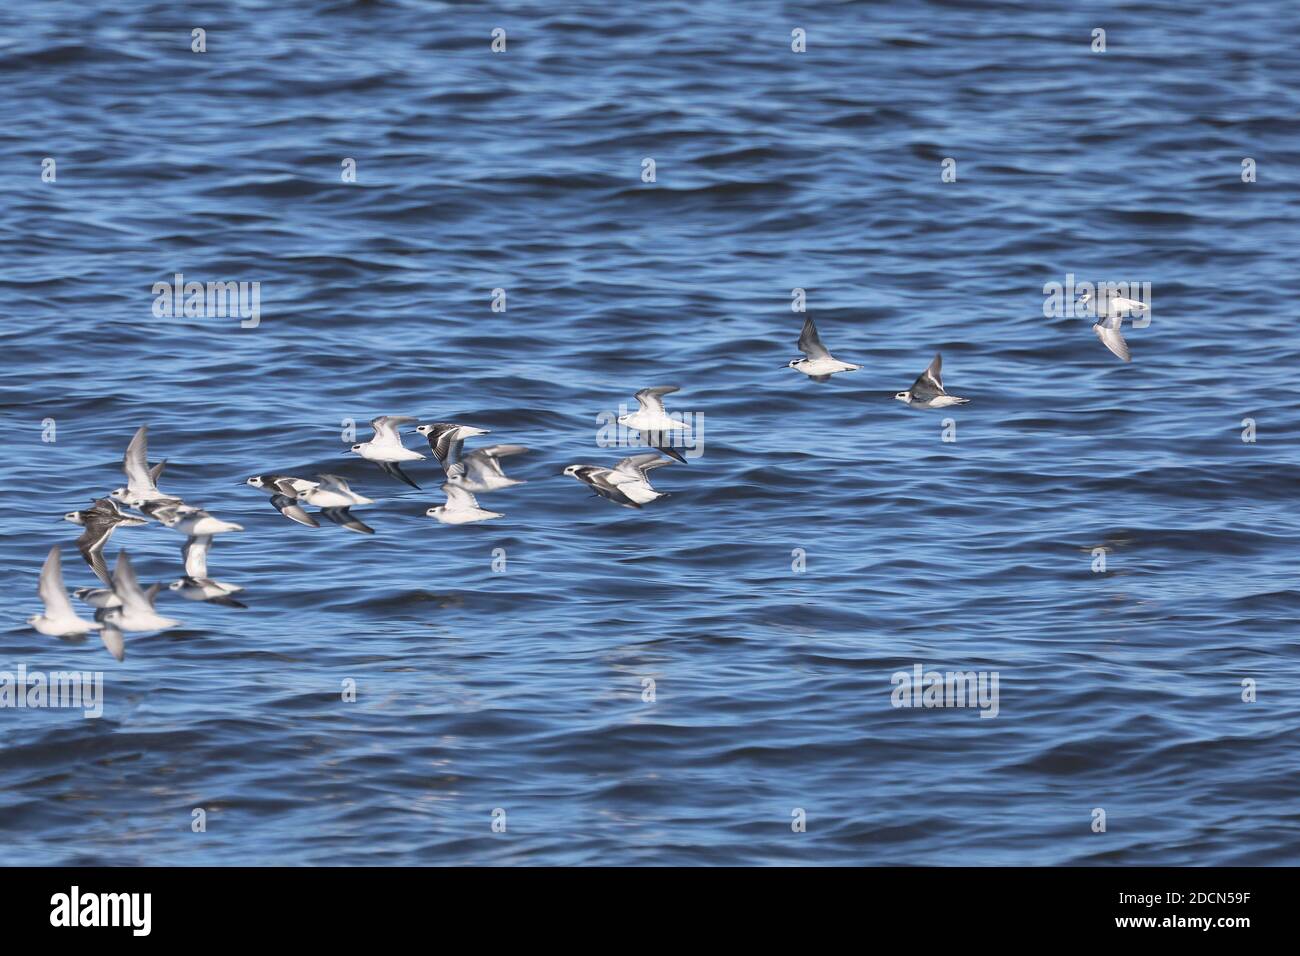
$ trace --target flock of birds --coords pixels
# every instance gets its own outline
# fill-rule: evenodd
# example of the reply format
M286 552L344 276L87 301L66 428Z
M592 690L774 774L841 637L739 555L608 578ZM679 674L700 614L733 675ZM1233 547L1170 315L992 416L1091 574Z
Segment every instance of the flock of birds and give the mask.
M147 459L147 426L139 427L122 460L128 484L94 500L90 508L65 514L65 519L84 528L75 546L103 586L78 588L73 596L95 609L93 622L80 618L71 604L63 580L60 548L52 546L42 569L38 590L45 612L27 620L40 634L77 638L96 630L116 661L125 659L124 632L160 631L182 623L156 613L155 604L162 584L142 588L125 549L120 550L111 575L102 551L116 528L156 523L187 536L182 551L184 574L167 586L182 598L239 608L246 607L232 596L244 588L209 577L207 556L215 536L244 529L157 488L166 461L150 466ZM506 476L501 460L529 451L522 445L494 444L463 453L464 442L489 433L486 429L444 422L416 426L443 469L445 504L427 508L425 515L452 526L504 517L480 507L474 494L498 491L524 482ZM653 450L626 457L612 467L573 463L563 470L597 495L624 507L638 509L666 495L651 485L649 471L686 459L664 440L690 427L667 414L662 397L679 390L677 386L660 386L637 391L638 411L617 418L619 424L638 432ZM337 475L319 474L314 481L286 474L261 474L240 483L271 493L270 502L287 519L317 529L319 516L355 533L374 534L373 529L351 513L351 508L374 503ZM420 489L400 465L428 457L405 446L399 428L419 420L409 416L379 416L370 422L374 435L369 441L352 445L350 450L412 488ZM804 356L787 364L819 383L862 366L835 359L823 343L811 317L805 318L798 345ZM1121 331L1122 318L1149 308L1134 300L1113 298L1098 304L1094 331L1104 345L1124 362L1132 361ZM937 355L910 388L893 396L910 407L934 409L969 403L969 399L948 394L941 381L941 355ZM1079 302L1086 305L1091 299L1086 292ZM303 506L319 508L315 516Z

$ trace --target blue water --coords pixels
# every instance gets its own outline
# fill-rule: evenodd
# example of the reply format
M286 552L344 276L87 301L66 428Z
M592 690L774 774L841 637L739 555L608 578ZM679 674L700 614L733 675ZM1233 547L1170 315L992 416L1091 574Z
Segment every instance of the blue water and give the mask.
M0 864L1294 864L1300 861L1297 415L1300 9L1293 4L728 3L305 3L118 4L101 1L33 4L0 12L0 337L5 433L0 670L104 670L104 717L65 710L0 710ZM29 629L44 553L61 544L68 588L93 584L62 514L122 484L121 452L147 422L152 460L169 460L161 487L246 526L213 545L212 575L244 586L245 611L161 596L158 606L183 627L127 637L127 660ZM534 449L510 470L528 483L479 498L503 520L448 528L422 514L441 499L432 461L410 466L418 493L347 452L343 422L385 414L468 422ZM704 416L704 454L653 474L668 497L637 512L613 506L560 473L571 462L614 463L626 450L597 447L598 417L653 384L680 384L668 408ZM1131 366L1105 352L1082 317L1044 318L1044 283L1077 279L1151 282L1152 324L1129 333ZM375 536L290 524L241 479L263 471L342 474L378 503L361 512ZM151 286L178 273L200 281L260 281L260 325L229 318L155 318ZM892 707L892 676L914 667L999 673L999 712ZM783 366L797 355L796 287L835 355L864 367L820 385ZM117 532L146 582L176 579L182 536L156 525ZM923 413L894 401L938 351L961 408ZM207 53L190 52L192 28L207 30ZM807 53L790 51L792 29L807 30Z

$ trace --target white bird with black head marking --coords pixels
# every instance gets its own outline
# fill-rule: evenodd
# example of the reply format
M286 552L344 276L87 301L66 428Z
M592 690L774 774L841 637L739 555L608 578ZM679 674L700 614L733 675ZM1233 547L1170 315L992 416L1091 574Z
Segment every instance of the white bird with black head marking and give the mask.
M217 518L205 509L176 502L154 501L145 503L141 506L144 513L157 520L166 527L189 536L212 535L244 530L242 525Z
M859 370L861 366L841 361L833 357L822 341L811 316L806 315L797 346L806 358L792 360L785 366L801 372L817 382L826 382L836 373Z
M242 586L225 583L209 578L207 567L207 555L212 542L212 535L201 535L188 537L182 548L185 576L169 585L169 589L176 592L183 598L239 608L247 607L229 596L234 593L245 590Z
M564 474L577 479L594 492L594 496L600 496L627 508L640 509L643 504L620 486L613 469L585 464L573 464L564 468Z
M503 517L503 514L481 509L472 493L460 485L459 479L450 479L441 486L448 499L444 505L426 509L426 515L446 524L465 524Z
M690 431L689 426L682 421L670 417L666 411L662 396L680 391L680 386L660 386L641 389L634 396L638 403L638 411L619 417L616 422L626 427L638 431L647 444L685 464L687 459L670 444L673 433Z
M941 381L941 355L937 354L934 359L927 368L917 379L910 389L895 394L894 398L914 408L939 408L969 403L969 399L950 395L945 391Z
M270 502L281 514L297 523L314 528L319 527L319 523L298 504L299 497L319 487L317 483L286 475L263 474L250 477L243 483L271 493Z
M1107 293L1097 300L1094 307L1094 293L1089 289L1085 288L1079 295L1078 303L1087 309L1095 311L1095 315L1099 318L1142 316L1150 311L1150 307L1143 302L1114 294Z
M179 498L165 494L158 489L156 483L164 468L165 460L150 468L147 462L147 441L148 425L141 425L128 446L123 459L123 469L128 479L128 486L111 491L110 497L122 503L139 508L144 502L163 501L179 502Z
M76 547L97 577L106 585L111 585L111 578L102 552L105 545L118 526L140 526L148 523L146 519L124 513L112 498L95 499L92 508L65 514L64 519L81 526L85 529L76 541Z
M369 422L375 434L370 441L352 445L350 450L364 458L377 464L386 473L417 489L421 488L403 472L398 463L405 461L423 460L426 456L407 448L403 445L399 430L401 425L419 420L413 416L380 416Z
M39 632L48 636L65 637L84 635L94 630L100 630L102 625L93 621L85 621L77 616L67 595L61 569L61 555L57 545L50 549L40 575L38 587L38 594L44 606L44 613L28 618L28 622Z

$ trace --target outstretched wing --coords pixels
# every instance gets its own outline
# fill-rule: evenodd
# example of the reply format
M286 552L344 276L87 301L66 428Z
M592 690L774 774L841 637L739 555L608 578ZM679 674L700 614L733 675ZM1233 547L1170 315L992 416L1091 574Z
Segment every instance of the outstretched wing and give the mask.
M399 429L400 425L416 422L417 418L409 416L380 416L371 420L370 424L375 433L375 440L381 443L401 443Z
M451 482L442 484L442 489L447 497L447 507L453 510L468 508L478 508L478 503L474 495L465 488Z
M136 432L126 450L123 460L123 468L128 480L128 490L134 494L151 491L155 488L147 463L147 425L142 425Z
M659 386L640 390L635 395L641 410L653 413L662 416L665 412L662 396L681 390L679 386Z
M1111 352L1126 363L1131 362L1131 356L1129 347L1121 332L1122 320L1120 316L1115 316L1093 326L1099 339L1107 348Z
M472 480L481 480L490 474L505 478L499 458L525 453L530 450L526 447L519 445L498 444L477 449L462 457L460 461Z
M61 568L61 556L58 546L52 547L42 568L38 586L38 594L46 608L46 616L53 618L76 616L73 610L65 588Z
M99 579L110 586L112 582L102 551L114 529L116 521L105 513L93 509L85 513L84 530L75 543L83 557Z
M806 315L798 344L799 350L810 359L831 358L831 355L821 340L812 317Z
M212 540L212 535L202 535L200 536L188 536L182 548L182 554L186 576L193 578L207 578L207 553Z
M916 401L924 402L946 393L941 382L941 355L937 354L934 359L927 368L917 379L911 387L911 394Z
M319 527L319 523L297 503L296 499L282 494L277 494L270 497L271 504L284 516L296 522L309 527ZM205 574L191 575L202 578Z
M661 458L657 451L630 456L620 461L613 470L614 474L609 477L611 482L621 485L620 476L630 480L647 481L647 471L672 463L670 459Z

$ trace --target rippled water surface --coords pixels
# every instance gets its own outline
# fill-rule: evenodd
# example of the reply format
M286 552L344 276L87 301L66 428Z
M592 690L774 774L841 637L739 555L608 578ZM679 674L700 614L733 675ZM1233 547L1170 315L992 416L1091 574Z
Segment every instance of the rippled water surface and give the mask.
M0 863L1292 864L1300 862L1297 411L1300 9L1293 4L728 3L99 3L49 2L0 12L0 205L4 528L0 671L104 670L104 717L63 710L0 710ZM122 484L121 454L142 423L166 489L246 526L213 545L211 573L244 586L245 611L161 596L181 628L127 636L127 660L31 630L40 562L59 543L69 588L93 583L61 515ZM432 461L412 464L417 493L349 453L343 422L385 413L473 423L534 450L511 470L528 483L480 498L504 519L450 528L423 516L441 498ZM653 384L680 384L668 407L703 417L704 455L653 473L668 497L636 512L593 498L561 470L572 462L612 463L626 452L597 446L597 417ZM375 536L290 524L241 479L263 471L342 474L378 502L363 513ZM1044 283L1081 279L1152 283L1152 324L1130 332L1131 366L1102 349L1084 317L1044 318ZM915 666L999 673L999 713L891 707L892 675ZM260 320L154 317L152 285L173 277L261 283ZM820 385L787 368L798 338L797 287L834 353L864 367ZM117 532L146 582L176 579L183 537L156 524ZM892 401L939 351L960 408L926 413ZM192 28L206 29L206 53L191 52Z

